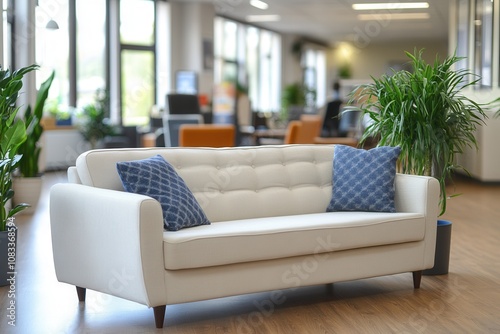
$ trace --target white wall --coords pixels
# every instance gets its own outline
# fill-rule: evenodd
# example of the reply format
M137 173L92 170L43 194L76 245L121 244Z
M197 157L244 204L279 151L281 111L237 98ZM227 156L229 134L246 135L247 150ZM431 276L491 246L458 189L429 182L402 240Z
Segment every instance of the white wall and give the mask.
M214 27L215 9L212 3L192 3L170 2L171 24L171 71L172 75L171 80L171 87L175 90L175 73L179 70L191 70L197 72L199 81L198 86L200 94L207 94L211 96L213 84L213 70L203 68L203 41L208 40L213 42L214 36Z
M291 53L292 46L296 41L299 37L295 35L289 34L282 34L282 67L281 71L282 75L282 87L299 82L302 82L302 70L300 64L300 59L295 55Z
M414 49L424 49L423 58L428 62L432 63L438 54L442 59L448 55L448 45L447 41L438 41L434 42L398 42L387 44L377 44L369 45L364 48L356 48L353 44L345 43L340 44L331 49L331 53L329 57L329 67L328 69L330 78L338 78L338 71L339 67L346 63L350 64L352 75L351 79L357 79L362 80L370 78L370 76L378 77L385 73L389 69L391 64L408 62L409 58L406 56L405 51L413 53Z
M467 148L463 154L457 155L458 163L467 169L471 176L479 180L487 182L500 182L500 118L494 116L494 111L500 109L500 104L497 104L494 110L488 112L489 117L485 120L485 124L478 128L475 135L478 145L478 151L474 148ZM495 99L500 98L500 81L499 77L500 67L500 26L498 23L500 19L500 0L494 0L494 6L493 52L492 63L492 87L483 89L470 89L464 93L466 96L475 101L481 103L487 103ZM449 29L450 53L456 48L456 1L451 1L450 12L450 24ZM474 27L471 25L469 33L469 67L473 69L474 59ZM471 10L470 17L470 22L474 20L473 12ZM471 1L471 9L475 5L474 1Z

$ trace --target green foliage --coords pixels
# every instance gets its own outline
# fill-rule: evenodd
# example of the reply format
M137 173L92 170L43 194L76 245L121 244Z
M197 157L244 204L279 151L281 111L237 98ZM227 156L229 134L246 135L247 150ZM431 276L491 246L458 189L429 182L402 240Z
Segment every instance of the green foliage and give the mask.
M296 84L291 84L286 86L283 91L282 96L282 107L286 109L291 106L294 105L300 106L304 106L306 101L304 88L298 83L294 83Z
M97 142L105 137L105 136L114 134L116 129L109 123L109 119L106 117L109 115L108 108L108 96L105 90L97 89L95 97L95 103L85 106L80 114L81 120L79 124L79 130L82 135L91 145L92 149L96 148Z
M41 148L38 143L43 132L43 128L40 123L43 116L43 111L45 102L48 96L50 87L56 73L53 71L47 80L41 84L33 111L29 105L24 114L24 121L26 128L26 133L27 137L25 142L19 147L18 153L22 155L22 158L19 164L19 168L20 172L23 177L36 177L39 173L38 163L41 150Z
M288 115L288 111L290 107L294 106L298 106L307 107L305 106L313 107L315 103L316 95L316 90L308 88L298 83L294 83L286 86L283 90L281 100L281 118L286 119Z
M439 180L441 189L440 204L440 215L446 211L446 182L454 168L463 168L454 164L455 154L463 152L466 147L477 147L475 136L476 128L484 123L486 116L484 109L487 105L477 103L461 94L462 90L477 83L480 78L468 70L453 70L453 65L462 59L455 55L448 57L441 63L437 57L433 64L427 64L422 58L423 50L405 53L411 60L412 72L401 70L377 79L373 78L373 83L362 85L357 93L353 92L351 96L351 103L357 100L365 114L369 115L372 122L365 131L362 140L372 137L379 137L379 146L401 146L400 165L402 172L420 175L432 175Z
M351 78L352 74L351 66L347 63L346 63L339 67L339 69L338 74L340 78L342 78L346 79Z
M31 65L17 70L13 72L8 69L4 70L0 65L0 232L5 230L8 219L28 206L27 204L19 204L7 211L6 206L7 202L13 197L14 193L12 186L12 174L17 167L21 159L21 155L17 154L20 146L26 139L26 130L24 122L16 117L17 113L19 109L16 104L22 84L22 79L24 75L34 70L38 69L38 65Z
M71 118L72 114L72 107L60 108L59 103L57 99L52 99L50 100L45 102L44 108L44 112L48 112L51 116L57 120L67 120Z

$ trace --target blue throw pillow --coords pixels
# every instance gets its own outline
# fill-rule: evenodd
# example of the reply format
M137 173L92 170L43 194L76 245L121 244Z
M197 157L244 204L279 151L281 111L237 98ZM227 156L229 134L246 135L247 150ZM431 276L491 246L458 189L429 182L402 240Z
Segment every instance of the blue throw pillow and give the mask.
M394 182L396 171L396 163L400 153L400 147L379 147L368 150L358 149L352 147L340 145L336 145L334 149L332 191L332 198L327 208L327 212L339 211L364 211L387 212L395 212L394 196L395 192L394 186Z
M160 202L163 211L164 227L170 231L176 231L186 227L211 224L197 201L185 182L177 173L173 167L159 155L147 159L117 163L117 169L125 190L129 192L140 194L152 197Z

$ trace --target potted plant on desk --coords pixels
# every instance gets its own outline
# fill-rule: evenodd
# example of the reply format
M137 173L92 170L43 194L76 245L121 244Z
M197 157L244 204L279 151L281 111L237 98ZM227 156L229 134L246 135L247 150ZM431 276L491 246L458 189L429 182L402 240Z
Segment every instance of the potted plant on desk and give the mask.
M400 171L404 173L433 176L437 178L440 184L440 215L445 213L447 204L446 183L454 169L462 167L455 165L455 154L463 152L466 147L478 147L474 136L476 128L484 123L486 105L480 104L463 95L462 91L468 87L473 86L480 80L478 76L465 69L454 70L453 67L461 58L454 55L446 58L442 62L437 59L433 64L427 64L422 58L423 50L412 53L406 52L412 66L412 72L404 70L396 71L390 75L384 75L377 79L373 77L373 83L362 85L351 97L350 103L358 101L363 112L369 116L371 123L364 132L362 139L379 137L379 146L401 146ZM427 271L423 274L444 274L448 272L451 231L451 222L438 221L435 267Z
M13 216L29 205L22 203L12 207L10 202L14 194L12 187L12 174L17 167L21 158L18 152L18 148L26 139L26 131L24 122L16 117L17 113L19 109L16 104L22 84L22 79L24 75L38 68L35 64L12 72L8 69L4 69L0 67L0 287L9 284L9 279L14 271L14 263L10 260L13 258L12 253L15 253L15 249L17 230L13 223Z
M46 100L48 96L49 90L56 72L52 72L48 79L42 83L38 92L35 104L33 110L30 105L26 109L23 117L26 130L26 139L19 148L18 152L22 157L19 164L19 177L13 178L13 186L15 193L13 200L14 204L21 203L27 203L31 206L22 212L32 214L36 208L41 191L42 183L42 179L39 170L39 158L42 149L39 142L44 129L40 122L43 116L43 111Z

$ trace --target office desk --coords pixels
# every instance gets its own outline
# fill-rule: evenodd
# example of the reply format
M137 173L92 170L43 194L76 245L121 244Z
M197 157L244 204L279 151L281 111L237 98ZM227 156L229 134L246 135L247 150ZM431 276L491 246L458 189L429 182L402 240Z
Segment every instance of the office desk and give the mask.
M356 138L348 137L315 137L314 143L317 144L336 144L345 145L349 146L356 147L358 146L359 142Z
M282 144L286 134L287 129L256 129L252 134L252 136L256 145L261 145L265 143L261 140L264 139L270 139L272 140L268 143L271 144Z

